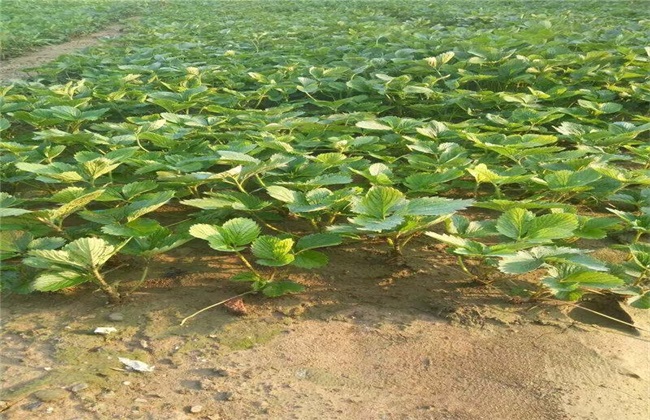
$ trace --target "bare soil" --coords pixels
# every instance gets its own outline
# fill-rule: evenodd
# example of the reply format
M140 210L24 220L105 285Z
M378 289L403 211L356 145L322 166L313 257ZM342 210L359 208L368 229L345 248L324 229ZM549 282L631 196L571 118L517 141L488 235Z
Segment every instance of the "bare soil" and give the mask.
M25 79L37 73L29 70L53 61L61 55L70 54L75 52L98 44L102 39L118 37L124 29L124 24L116 24L105 28L101 31L85 36L75 38L67 42L61 44L45 46L21 56L6 60L0 61L0 79L8 81L13 80Z
M79 288L68 293L7 297L2 303L2 415L7 419L109 419L521 419L650 419L650 318L643 310L631 313L636 329L570 306L514 301L504 292L527 284L500 280L489 286L469 279L438 246L414 241L406 255L407 267L390 263L388 250L380 243L347 245L330 250L331 265L320 271L290 273L290 277L308 287L306 293L274 299L251 296L244 297L246 315L239 317L222 306L205 312L180 327L180 320L196 310L245 291L247 286L226 279L241 268L236 260L194 242L157 259L148 282L123 305L108 307L102 294L89 288ZM136 262L108 274L126 290L139 278L141 267ZM126 371L118 357L140 360L156 367L152 373ZM117 332L107 336L92 334L95 327L115 327Z

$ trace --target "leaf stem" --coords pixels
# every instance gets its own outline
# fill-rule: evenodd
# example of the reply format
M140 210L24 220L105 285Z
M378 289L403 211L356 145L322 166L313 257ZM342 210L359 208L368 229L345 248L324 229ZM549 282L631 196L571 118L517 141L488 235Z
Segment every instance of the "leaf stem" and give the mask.
M97 268L93 268L92 273L96 281L100 288L108 297L109 303L113 304L121 302L121 297L119 293L107 282Z
M263 277L242 254L238 251L235 251L236 254L246 267L259 277Z
M249 291L248 291L221 301L203 308L198 311L197 311L186 317L181 321L180 325L182 326L190 319L198 315L199 314L215 307L223 304L229 301L249 294L253 294L257 292L251 290Z
M128 292L128 295L132 293L140 287L146 280L150 266L150 259L146 259L145 262L145 266L142 273L141 277L138 281Z
M282 229L277 228L263 220L262 218L254 214L251 214L257 221L266 227L276 232L284 234L290 234L289 232L281 230Z
M467 274L473 277L476 277L468 268L465 264L463 259L462 256L459 255L457 258L458 263L462 270Z
M36 219L38 220L54 230L65 239L69 241L73 239L63 230L62 226L60 226L53 222L45 218L39 217Z

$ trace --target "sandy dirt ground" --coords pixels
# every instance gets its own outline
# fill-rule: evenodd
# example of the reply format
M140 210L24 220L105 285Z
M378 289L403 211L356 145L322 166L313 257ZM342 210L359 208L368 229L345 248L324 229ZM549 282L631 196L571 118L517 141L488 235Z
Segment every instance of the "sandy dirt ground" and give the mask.
M436 246L416 242L406 255L407 267L392 264L382 244L347 245L329 251L333 263L318 272L293 272L290 277L308 287L304 294L271 299L248 295L244 300L246 315L236 315L223 306L207 311L180 326L180 319L201 308L244 291L246 287L226 280L240 268L236 260L216 254L199 244L191 244L158 259L145 286L132 294L128 302L118 306L106 306L104 296L88 287L65 293L6 297L2 303L2 413L5 419L123 419L631 419L650 418L650 320L646 311L631 312L636 329L567 305L515 302L506 295L510 283L486 285L471 280L453 266L453 260ZM109 273L126 288L141 275L137 262ZM125 371L119 356L156 366L152 372ZM95 327L113 327L118 331L106 337L93 334Z

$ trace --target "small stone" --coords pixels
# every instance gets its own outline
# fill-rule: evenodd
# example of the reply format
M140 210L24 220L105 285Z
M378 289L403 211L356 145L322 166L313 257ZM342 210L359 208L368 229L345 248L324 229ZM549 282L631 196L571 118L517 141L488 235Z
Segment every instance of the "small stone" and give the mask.
M87 408L88 411L93 412L99 412L106 411L107 409L107 404L103 403L97 403Z
M141 404L147 403L147 400L142 398L137 398L133 401L136 403Z
M199 413L203 410L203 406L200 405L190 406L190 412L193 413Z
M113 327L98 327L92 332L95 334L102 335L106 336L111 334L117 332L117 329Z
M0 409L3 409L7 407L8 405L9 404L5 401L0 401Z
M29 411L34 411L41 407L43 404L42 402L38 401L30 403L21 406L22 409Z
M126 386L130 386L132 383L129 381L125 381L121 383Z
M53 407L49 407L44 411L48 414L50 414L54 412L54 408Z
M208 391L216 391L218 388L217 384L211 380L207 379L201 379L199 382L199 386L201 390Z
M227 392L219 392L215 394L215 399L219 401L231 401L235 399L235 395L231 392L225 391Z
M120 322L124 320L124 316L123 314L118 312L113 312L115 313L111 313L107 316L108 320L115 322Z
M145 349L148 349L149 347L149 345L147 341L145 340L141 340L140 342L140 346Z
M86 383L81 382L71 385L69 389L74 393L77 393L88 388L90 386Z
M69 393L62 389L51 389L47 390L36 391L33 395L34 397L43 402L52 402L56 401L61 400L68 397Z

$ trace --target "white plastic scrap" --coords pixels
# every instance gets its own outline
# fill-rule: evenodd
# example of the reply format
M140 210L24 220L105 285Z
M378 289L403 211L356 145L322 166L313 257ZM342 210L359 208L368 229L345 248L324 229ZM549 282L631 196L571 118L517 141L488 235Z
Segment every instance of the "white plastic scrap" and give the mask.
M139 372L153 372L155 366L150 366L143 362L126 358L118 357L119 361L125 365L129 369Z
M117 329L113 327L97 327L94 331L95 334L103 335L107 335L112 333L117 332Z

